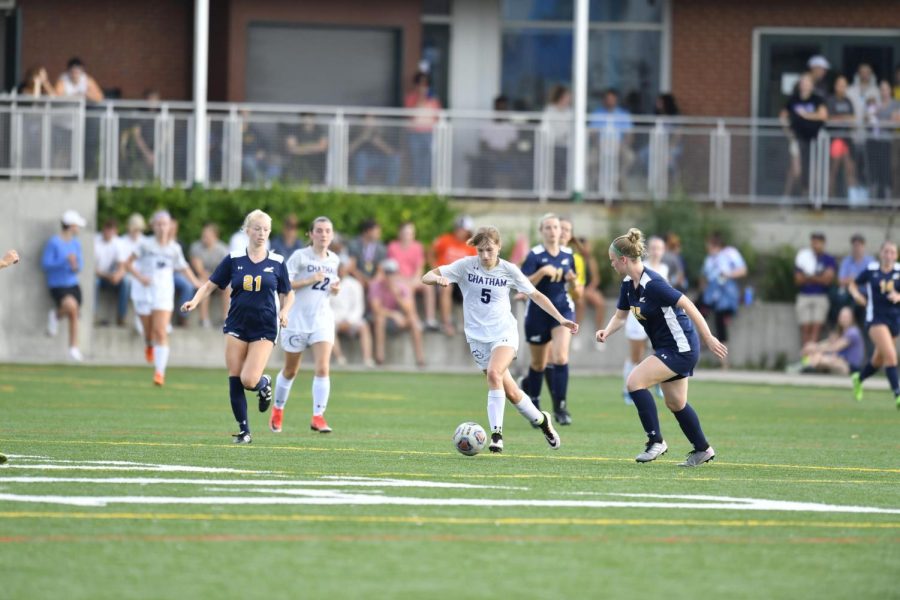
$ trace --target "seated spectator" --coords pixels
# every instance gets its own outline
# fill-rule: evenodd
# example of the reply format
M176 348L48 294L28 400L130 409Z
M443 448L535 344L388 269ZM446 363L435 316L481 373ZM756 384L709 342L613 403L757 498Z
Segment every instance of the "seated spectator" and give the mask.
M281 234L270 241L272 251L283 256L287 260L296 251L303 248L305 245L304 240L299 237L299 221L296 215L289 213L284 220Z
M825 253L826 240L824 233L816 232L811 235L811 247L799 250L795 258L794 282L798 289L795 307L797 317L801 330L801 342L804 347L809 343L819 342L821 329L827 318L829 307L829 289L833 283L837 272L837 261L830 255Z
M807 344L803 347L801 363L787 367L789 371L822 372L847 375L860 369L864 361L865 347L862 335L859 328L854 322L853 310L849 307L845 307L839 312L836 331L829 335L827 339L821 342Z
M387 256L386 248L381 241L382 230L379 224L373 219L366 219L360 226L360 235L347 243L347 252L350 259L348 266L348 271L367 288L370 282L375 275L378 266Z
M248 111L242 109L241 114L242 162L242 182L269 183L280 178L282 174L282 166L280 156L272 152L271 141L264 125L251 123L248 119L249 115Z
M140 213L134 213L129 216L127 223L127 231L119 239L123 254L123 256L130 256L135 253L147 227L146 221ZM136 332L143 337L143 328L139 316L135 314L134 324ZM134 277L126 270L125 278L128 282L129 288L134 292Z
M420 367L425 365L424 349L420 322L413 305L412 289L399 277L399 265L392 259L385 259L380 264L380 274L371 280L368 290L368 298L373 323L375 343L375 361L379 364L385 363L385 342L389 328L392 332L409 330L411 336L416 362Z
M83 62L78 58L73 57L67 63L66 71L58 78L55 91L57 95L65 97L82 97L91 102L99 102L104 99L104 95L101 89L95 80L91 76L86 73Z
M399 266L399 275L412 290L414 294L422 294L425 311L425 327L430 330L439 330L439 325L435 317L436 305L435 301L434 286L425 285L421 281L425 264L425 253L422 244L416 240L415 223L408 221L400 225L397 239L390 242L387 247L387 257L395 260Z
M219 238L219 229L215 223L209 222L202 227L200 240L194 241L190 247L190 265L199 280L206 281L225 257L229 255L228 248ZM209 316L209 307L211 295L202 301L199 307L202 327L208 328L212 326ZM222 305L221 319L223 323L226 319L230 303L230 289L218 290L212 293L220 295Z
M82 296L77 276L83 267L83 257L81 244L78 235L80 228L85 226L86 220L75 210L66 210L61 219L61 233L51 237L44 249L41 264L46 276L48 289L55 305L48 313L47 331L50 336L55 336L58 331L58 318L66 318L69 322L69 357L76 362L81 362L83 357L78 346L79 311L82 300Z
M442 234L433 243L430 249L429 263L433 268L448 265L461 258L477 255L477 250L465 242L471 237L474 224L472 218L468 216L457 217L453 232ZM439 288L438 295L442 326L444 333L449 336L455 335L456 331L452 316L454 285Z
M720 233L714 232L706 239L707 255L704 261L701 282L702 296L698 307L705 316L712 313L715 321L715 336L724 343L728 340L728 326L738 310L740 299L740 291L737 280L747 275L747 268L743 258L738 250L732 246L726 246Z
M175 306L179 307L192 299L196 289L183 272L177 270L173 273L175 292ZM179 222L174 218L170 219L170 226L169 239L173 241L179 248L182 255L184 254L182 246L178 239ZM187 323L187 315L179 310L175 312L175 326L185 326Z
M513 177L515 173L516 161L515 155L518 136L518 129L505 117L498 116L481 128L479 133L480 153L479 163L482 170L480 180L476 183L476 187L486 187L502 189L507 189L513 187ZM509 102L506 96L500 95L495 98L493 106L495 112L505 112L509 110Z
M116 295L117 299L116 322L118 326L124 325L130 294L130 280L126 278L125 263L129 256L128 249L118 236L118 222L114 219L109 219L103 224L101 232L95 236L94 245L94 259L96 275L94 307L96 316L100 302L100 296L101 290L112 290Z
M333 353L338 364L345 365L347 361L341 347L340 336L358 337L364 366L372 368L375 364L372 357L372 341L369 323L365 320L366 305L365 294L362 284L347 272L347 266L342 262L339 268L340 285L341 289L338 294L329 296L335 320L336 334L334 342Z
M28 69L22 82L18 85L16 90L18 95L37 98L43 96L47 96L52 97L57 95L54 87L50 82L46 68L42 66L36 66Z
M316 122L314 115L307 113L301 113L299 123L281 125L281 137L286 158L284 172L285 179L289 182L298 183L321 184L325 183L327 167L328 139L328 132L326 127Z
M399 182L401 159L397 145L394 140L395 136L389 136L382 127L378 126L373 114L365 114L362 125L352 127L355 134L350 141L349 152L353 180L350 185L379 185L396 186Z

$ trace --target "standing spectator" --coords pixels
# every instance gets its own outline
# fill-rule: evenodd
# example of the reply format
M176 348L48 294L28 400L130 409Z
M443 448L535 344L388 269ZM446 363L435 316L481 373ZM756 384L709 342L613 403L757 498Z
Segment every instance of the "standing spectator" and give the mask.
M276 253L281 255L286 260L297 250L301 249L306 246L303 241L299 236L299 221L296 215L292 214L288 214L284 220L281 234L271 241L271 250Z
M330 296L330 300L335 320L336 333L359 337L360 348L364 366L370 368L375 365L372 353L372 339L369 323L365 320L366 305L365 294L362 284L348 272L346 264L342 262L339 269L339 276L341 283L341 291L338 295ZM347 362L345 356L341 349L339 335L336 335L333 351L337 363L343 365Z
M548 105L544 108L543 117L552 137L553 147L553 190L562 191L568 189L568 155L569 139L572 126L572 113L571 108L572 96L568 88L562 85L555 85L551 91Z
M119 238L122 249L123 256L129 257L134 254L147 228L146 222L143 216L139 213L134 213L129 216L127 223L127 231ZM126 270L125 279L128 281L132 302L135 306L139 300L135 297L134 276ZM141 318L135 313L134 325L136 330L139 335L143 336L144 333Z
M601 144L601 153L609 151L615 152L612 158L619 167L619 189L624 189L625 179L635 159L635 155L632 149L633 135L633 126L631 114L619 105L619 95L615 89L609 88L603 94L602 103L600 107L590 114L590 126L600 130L600 140L611 130L614 144Z
M65 97L82 97L91 102L101 102L104 98L104 94L94 78L87 74L85 70L84 65L79 58L73 57L68 61L66 70L58 79L56 85L56 94Z
M795 267L794 280L798 290L796 301L796 314L801 330L801 346L819 341L821 329L828 315L829 305L828 293L837 273L837 264L835 258L825 252L826 239L824 233L816 232L810 236L810 248L800 250L795 259Z
M482 166L487 172L481 172L475 187L487 187L505 189L512 187L514 182L513 177L516 171L515 146L518 136L518 131L508 118L497 116L481 128L479 135L480 154ZM506 96L500 95L495 98L493 106L495 112L500 113L509 111L509 102Z
M175 270L173 273L175 292L175 298L176 306L180 306L189 301L193 296L196 290L196 286L189 280L186 272L191 269ZM179 223L176 219L171 218L170 223L171 231L169 235L170 242L177 246L182 258L184 257L183 246L178 240ZM187 315L178 310L175 321L177 326L186 326Z
M347 251L350 258L349 272L367 288L370 282L375 276L378 266L387 256L386 246L381 242L381 226L373 219L367 219L361 224L359 236L349 241L347 245Z
M120 326L124 325L130 294L130 280L127 279L124 265L129 255L128 249L118 236L118 222L114 219L109 219L103 223L101 232L96 235L94 241L94 260L96 273L94 306L96 315L100 302L100 293L102 289L111 289L117 296L116 324Z
M119 119L120 140L119 155L119 177L126 181L149 181L153 179L154 175L155 158L154 147L157 143L155 139L156 122L155 109L148 109L144 115ZM151 106L158 104L160 100L159 92L151 89L144 92L144 99Z
M286 157L284 176L287 181L295 183L322 184L326 183L328 143L328 132L324 126L316 122L314 115L307 113L300 113L300 123L282 126L281 136L283 140Z
M401 224L398 230L397 239L390 242L387 247L387 257L395 260L399 266L399 275L412 290L414 295L421 293L425 310L425 327L430 330L439 330L439 325L435 317L436 305L433 287L422 283L421 279L424 274L425 260L424 246L416 238L415 223L408 221Z
M674 95L670 93L662 93L657 96L654 108L654 115L664 118L657 121L666 133L666 162L667 176L672 179L677 172L683 151L682 135L678 131L676 124L669 120L670 117L677 117L680 113ZM638 159L643 168L649 173L651 148L648 137L648 144L642 147L638 154Z
M389 326L394 331L410 330L416 363L420 367L425 365L424 349L420 323L413 304L412 290L398 275L399 266L394 259L385 259L380 264L380 276L371 281L368 290L368 296L373 322L375 345L375 361L379 364L385 363L385 343Z
M433 242L428 262L435 268L445 266L467 256L476 256L477 250L472 246L468 245L467 241L471 236L474 225L472 218L465 215L457 218L455 224L453 232L441 235ZM456 332L452 317L453 295L453 287L449 285L441 287L439 291L439 306L443 330L446 335L453 336Z
M405 96L404 107L417 110L411 118L410 129L407 136L408 148L411 164L412 184L417 187L431 187L432 153L432 145L433 129L438 120L438 113L442 107L441 103L433 94L430 88L428 75L420 71L413 76L413 89Z
M896 136L899 130L890 128L888 122L900 122L900 101L893 100L891 86L887 80L883 80L878 87L880 96L877 104L870 103L867 117L869 134L866 140L866 153L869 166L870 183L874 185L875 196L879 198L890 198L900 190L900 172L896 171L892 174L892 132L895 146L897 142Z
M82 296L78 281L78 274L83 267L82 247L78 235L80 228L86 225L85 219L75 210L68 210L63 213L61 220L61 233L51 237L44 249L41 264L46 276L49 292L56 306L50 310L48 316L47 331L50 336L55 336L58 331L58 318L65 317L69 322L69 357L76 362L81 362L83 358L78 346L78 329L79 311L82 300Z
M376 184L383 184L393 187L398 185L400 172L400 155L395 143L391 140L382 127L378 126L374 115L369 113L364 116L362 125L353 127L356 135L351 139L348 152L350 158L352 171L354 178L351 184L362 186Z
M847 95L854 104L854 112L857 118L857 122L861 124L864 122L867 106L871 100L877 105L880 98L877 81L870 65L866 63L860 63L857 68L853 83L847 90Z
M856 233L850 238L851 252L841 261L838 273L838 279L839 287L836 293L836 298L832 310L848 306L852 307L856 321L861 327L865 320L865 307L857 305L849 293L849 286L867 267L871 263L875 261L874 257L866 251L866 241L863 235Z
M200 281L206 281L229 253L228 248L220 239L218 226L214 223L208 222L202 227L200 239L192 243L189 250L189 259L191 267ZM209 315L210 296L206 296L199 304L201 327L210 328L212 324ZM222 322L226 320L229 307L229 300L228 289L218 290L222 305Z
M815 55L810 57L807 63L807 67L813 80L813 88L815 93L824 98L828 96L828 91L830 87L827 80L827 74L830 69L830 65L827 59L821 55Z
M50 82L46 68L42 66L35 66L28 69L23 80L17 87L17 95L38 98L44 96L52 97L57 95L55 88Z
M828 114L824 99L813 91L813 81L810 74L806 73L800 77L797 88L787 101L784 108L780 112L779 117L789 141L790 162L785 184L784 194L786 197L792 195L794 189L799 184L800 196L807 190L810 149L810 145L827 119Z
M662 261L668 268L668 280L671 286L682 293L686 293L689 287L689 283L687 278L685 261L681 253L681 240L677 233L670 232L665 235L666 250L662 257Z
M732 246L725 246L721 233L713 232L706 239L707 256L704 261L701 282L701 311L705 316L712 312L715 319L716 337L725 344L728 339L728 328L738 309L740 298L740 291L737 280L747 275L747 268L743 258L738 250Z
M856 166L852 151L852 131L856 124L854 104L847 95L848 83L846 77L840 75L835 79L834 88L834 94L827 99L826 104L828 115L828 127L836 129L831 137L830 150L831 164L830 168L829 189L831 197L837 197L836 182L838 171L843 170L844 182L848 190L851 200L855 200L858 194L856 174Z

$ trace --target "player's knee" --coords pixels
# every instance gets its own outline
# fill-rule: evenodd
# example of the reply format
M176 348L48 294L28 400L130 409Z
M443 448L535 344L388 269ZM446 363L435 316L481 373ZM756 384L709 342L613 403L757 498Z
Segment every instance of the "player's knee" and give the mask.
M259 381L260 377L246 372L241 372L241 383L245 389L254 389Z
M282 370L282 376L287 379L294 379L296 376L298 371L298 367L291 367L285 366Z
M647 386L643 381L632 372L629 376L626 381L626 386L629 392L631 392L646 388Z
M486 371L486 375L491 389L497 389L503 385L503 373L497 368L493 367L489 367Z

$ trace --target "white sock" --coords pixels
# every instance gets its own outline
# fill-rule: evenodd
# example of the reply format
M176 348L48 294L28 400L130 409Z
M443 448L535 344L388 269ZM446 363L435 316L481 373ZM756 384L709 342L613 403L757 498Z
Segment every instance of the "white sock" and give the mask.
M275 408L283 409L288 399L294 379L288 379L284 377L281 371L277 374L274 398L274 402Z
M154 358L155 372L165 375L167 365L169 356L169 346L154 345Z
M330 391L330 377L314 377L312 383L313 413L314 417L323 415L327 407Z
M626 384L628 377L634 368L634 363L630 359L626 359L623 368L623 391L627 392L627 388Z
M502 388L495 390L489 390L487 402L487 410L490 428L491 433L502 433L505 407L505 394Z
M543 422L544 418L543 413L536 408L526 393L522 392L522 396L518 404L514 404L520 414L533 424L538 424Z

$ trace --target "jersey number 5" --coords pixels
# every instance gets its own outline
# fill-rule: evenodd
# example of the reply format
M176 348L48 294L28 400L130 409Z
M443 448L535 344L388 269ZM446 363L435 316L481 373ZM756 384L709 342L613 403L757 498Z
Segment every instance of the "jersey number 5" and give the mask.
M261 276L254 277L250 275L245 275L243 278L243 290L248 291L260 291L262 278Z
M491 300L491 288L483 288L482 290L480 299L482 303L489 304Z

